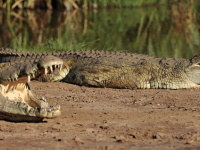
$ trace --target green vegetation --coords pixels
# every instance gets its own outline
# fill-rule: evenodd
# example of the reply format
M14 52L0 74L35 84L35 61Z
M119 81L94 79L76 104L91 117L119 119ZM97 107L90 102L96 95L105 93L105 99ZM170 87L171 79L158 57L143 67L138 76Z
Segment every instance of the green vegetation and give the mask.
M93 6L95 5L102 8L103 7L115 7L119 8L128 7L132 7L143 6L157 4L165 4L170 2L171 1L161 0L94 0L92 1L88 1L90 7L90 5L94 5Z
M35 1L37 0L29 0L25 1L21 0L17 0L13 1L9 0L5 1L4 0L0 0L0 8L3 8L8 10L17 9L65 9L69 10L76 9L87 9L106 8L115 8L134 7L143 6L157 4L164 4L172 2L170 1L174 2L174 0L41 0Z
M198 27L200 6L195 3L193 4L189 3L175 3L175 4L159 6L159 7L154 6L142 7L130 9L105 9L94 11L74 11L70 12L62 11L15 11L7 12L1 11L0 14L4 19L0 20L0 25L3 29L0 38L0 46L23 50L33 51L66 50L82 50L89 49L115 51L123 51L141 53L153 55L161 57L183 57L188 58L200 52L200 35ZM125 2L119 0L117 2ZM94 1L92 2L98 2L98 0Z

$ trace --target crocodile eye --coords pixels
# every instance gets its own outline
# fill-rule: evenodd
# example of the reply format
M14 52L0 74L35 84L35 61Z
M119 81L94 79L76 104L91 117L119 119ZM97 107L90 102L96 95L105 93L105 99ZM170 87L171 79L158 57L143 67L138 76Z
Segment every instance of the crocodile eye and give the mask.
M197 63L197 66L200 66L200 63Z

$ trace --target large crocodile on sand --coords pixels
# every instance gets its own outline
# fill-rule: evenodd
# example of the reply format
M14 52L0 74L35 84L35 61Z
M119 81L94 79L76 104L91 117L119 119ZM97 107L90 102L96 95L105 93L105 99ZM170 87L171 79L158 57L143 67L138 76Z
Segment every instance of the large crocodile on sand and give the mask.
M81 85L101 87L120 88L127 88L131 89L140 88L147 88L145 89L154 88L170 89L193 88L199 88L200 80L200 55L196 55L190 59L160 58L139 54L116 52L94 51L78 51L56 52L35 53L31 52L22 52L5 49L0 49L1 66L9 64L9 67L1 67L0 76L5 80L17 80L19 76L26 75L34 77L39 72L37 79L41 81L62 81ZM18 64L14 64L17 60ZM16 68L18 68L16 72Z

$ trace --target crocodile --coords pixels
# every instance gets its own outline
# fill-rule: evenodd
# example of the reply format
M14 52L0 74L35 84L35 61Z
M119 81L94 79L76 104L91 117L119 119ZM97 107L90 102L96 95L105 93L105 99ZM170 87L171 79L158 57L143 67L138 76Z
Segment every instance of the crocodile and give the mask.
M37 96L30 90L30 86L26 83L19 83L18 85L12 86L0 84L0 119L15 122L39 122L43 120L45 118L54 118L60 115L61 114L60 109L60 105L57 105L53 107L48 105L48 104L47 100L43 98L41 99L37 98Z
M36 78L40 81L62 81L75 84L88 86L105 87L111 88L146 89L170 89L193 88L199 88L200 80L200 55L196 55L190 59L176 58L158 58L146 55L140 54L117 52L95 51L75 51L53 52L38 53L28 52L22 52L10 50L1 50L0 53L1 63L12 63L16 61L20 63L32 63L39 67L35 70L39 71L43 69L46 70ZM61 63L62 67L57 68L52 66L52 62L49 58L53 57L55 61L54 60L54 64L58 58L59 61L58 64ZM15 78L17 79L19 73Z
M53 71L53 67L56 68L61 68L63 64L63 60L57 57L50 55L49 56L41 57L38 62L31 61L27 61L13 60L12 59L4 61L4 59L8 56L0 56L1 60L0 67L0 74L1 80L15 81L18 80L18 77L23 76L28 76L28 83L31 79L31 75L33 79L34 78L35 78L39 75L44 73L45 74L46 74L48 70L47 68L49 68L52 73ZM19 59L21 57L19 56L14 56ZM41 61L44 59L46 61ZM30 59L33 60L35 59Z

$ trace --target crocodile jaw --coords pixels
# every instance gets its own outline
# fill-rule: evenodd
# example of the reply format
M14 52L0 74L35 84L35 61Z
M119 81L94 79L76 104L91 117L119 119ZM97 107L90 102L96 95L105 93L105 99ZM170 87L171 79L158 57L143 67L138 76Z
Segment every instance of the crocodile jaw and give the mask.
M20 122L24 121L29 122L37 122L41 121L45 118L54 118L60 115L61 114L60 110L60 106L58 105L54 107L49 107L47 101L43 99L39 99L29 90L25 84L20 84L14 87L13 86L9 87L8 86L0 85L0 119L2 119L10 121L16 121Z
M1 99L0 106L0 119L7 120L7 121L22 122L39 122L43 120L45 118L54 118L60 115L60 106L52 108L47 109L45 108L34 108L25 103L17 102L10 101L6 99L6 101L3 100L3 102ZM2 99L1 94L0 97Z

